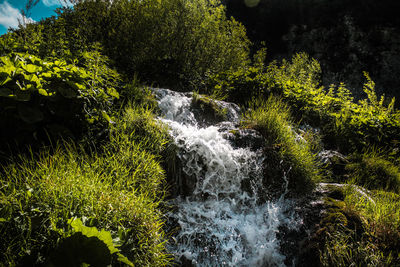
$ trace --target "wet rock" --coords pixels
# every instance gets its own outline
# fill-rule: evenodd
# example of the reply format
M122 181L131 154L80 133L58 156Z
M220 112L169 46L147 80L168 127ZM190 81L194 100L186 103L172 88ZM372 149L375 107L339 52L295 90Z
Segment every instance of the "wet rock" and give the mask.
M183 169L183 164L185 164L180 157L176 154L174 162L171 162L172 166L169 166L167 170L167 181L169 189L169 198L175 198L178 196L184 196L184 197L192 195L196 187L197 180L197 176L193 174L187 174Z
M196 265L191 262L193 261L189 259L183 255L183 256L180 257L179 261L178 266L183 267L195 267Z

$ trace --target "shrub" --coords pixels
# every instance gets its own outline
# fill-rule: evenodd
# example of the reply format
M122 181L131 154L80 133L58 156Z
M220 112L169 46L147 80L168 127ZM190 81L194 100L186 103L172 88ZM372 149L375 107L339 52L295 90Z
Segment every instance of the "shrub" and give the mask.
M303 194L310 191L313 187L314 182L318 181L319 177L316 160L307 143L296 138L296 134L293 130L290 113L287 105L280 100L270 96L269 100L256 99L249 103L249 110L245 113L242 125L245 127L250 127L259 131L266 140L266 144L265 153L269 164L267 174L277 177L270 177L270 181L265 182L271 183L279 181L278 185L282 185L281 179L288 179L288 188L295 194Z
M246 38L245 28L233 19L226 19L225 9L219 0L201 0L197 1L177 0L159 0L139 1L117 0L115 1L81 1L72 8L60 11L57 19L51 19L51 24L46 21L40 23L46 27L41 32L48 33L51 40L57 40L58 31L46 31L47 27L57 27L64 37L62 39L71 52L87 47L93 42L100 42L105 49L105 53L114 61L120 72L129 75L137 73L142 80L149 82L155 82L163 86L192 85L202 85L205 78L209 75L228 69L236 70L247 64L250 41ZM55 47L53 42L50 46Z
M252 65L235 70L227 69L212 76L207 85L208 89L208 93L213 95L214 97L237 103L243 105L247 104L251 99L260 96L269 94L271 91L270 84L271 80L265 71L264 62L266 55L266 49L261 49L255 54Z
M120 96L116 89L120 80L119 75L107 66L107 60L97 51L82 53L80 60L74 64L68 64L65 60L54 58L43 59L28 53L11 53L0 57L0 99L1 107L0 124L8 130L2 131L1 142L10 144L14 141L22 145L45 140L49 136L54 138L58 136L74 138L79 138L90 129L94 131L100 128L112 121L112 102Z
M307 54L301 53L294 56L291 62L284 60L281 65L272 62L267 69L267 76L271 78L271 87L270 91L281 96L284 101L289 103L295 114L297 119L316 127L320 127L324 136L324 140L328 147L338 148L344 152L361 151L371 146L375 146L388 149L398 149L400 132L400 113L394 109L394 99L386 101L383 95L379 100L375 92L375 84L365 72L366 82L364 88L367 98L355 102L349 90L342 83L338 86L332 85L327 90L320 85L320 67L317 61L309 58Z

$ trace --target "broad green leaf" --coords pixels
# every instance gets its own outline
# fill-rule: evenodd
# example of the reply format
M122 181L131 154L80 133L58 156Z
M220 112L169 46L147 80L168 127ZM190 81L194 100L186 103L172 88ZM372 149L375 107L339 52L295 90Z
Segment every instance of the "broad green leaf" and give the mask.
M0 73L0 77L2 76L2 78L0 78L0 86L1 85L3 85L12 80L12 78L8 75L6 73L7 76L1 74L4 74L4 72L2 73Z
M32 64L26 64L28 65L24 65L23 68L24 69L28 72L31 73L35 73L39 71L40 71L40 67Z
M52 73L50 72L44 72L46 73L41 73L41 77L44 78L51 78L52 77Z
M90 227L84 226L81 220L79 219L70 219L69 222L71 226L74 230L75 232L79 232L88 237L96 237L105 243L109 249L111 254L115 253L120 251L114 246L114 245L112 241L111 233L107 231L103 230L99 232L96 227Z
M98 231L96 227L90 227L84 226L81 220L76 218L71 218L68 222L76 233L80 233L85 236L89 238L94 237L98 238L100 240L106 245L110 252L110 254L114 254L115 252L118 257L118 261L124 263L129 266L133 266L133 263L126 257L120 253L118 249L114 246L111 234L109 231L105 231L105 230Z
M40 89L39 88L38 93L44 96L49 96L49 95L46 90L42 89Z
M85 88L85 86L76 82L74 82L69 80L64 82L69 85L71 87L76 90L84 90Z

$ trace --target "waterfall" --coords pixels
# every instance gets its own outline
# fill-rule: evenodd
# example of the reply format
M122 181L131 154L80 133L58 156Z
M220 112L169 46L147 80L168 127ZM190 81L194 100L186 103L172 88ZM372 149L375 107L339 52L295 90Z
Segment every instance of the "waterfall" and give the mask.
M295 216L288 211L288 200L284 200L284 194L280 199L273 201L261 201L257 192L262 192L262 163L264 159L262 151L245 147L238 147L233 145L229 137L239 121L240 110L236 105L220 101L215 102L226 111L227 122L209 122L207 126L200 122L192 106L192 94L174 92L167 89L154 89L162 114L161 120L169 126L171 135L178 149L178 156L181 162L183 172L187 179L193 179L194 189L185 196L178 196L170 202L177 208L168 215L177 223L178 228L173 240L169 246L170 252L174 254L177 259L183 258L195 266L285 266L285 256L281 253L279 240L277 235L282 227L295 227L299 223Z

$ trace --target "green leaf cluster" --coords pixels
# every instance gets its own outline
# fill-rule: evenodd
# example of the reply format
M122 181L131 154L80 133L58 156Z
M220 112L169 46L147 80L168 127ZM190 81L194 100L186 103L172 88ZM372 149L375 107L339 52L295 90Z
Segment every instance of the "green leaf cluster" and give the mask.
M364 86L365 98L356 102L348 88L342 83L325 88L321 84L321 69L319 63L304 53L294 55L291 61L284 60L280 63L274 61L265 68L259 65L236 71L227 71L214 76L210 84L210 93L238 103L244 104L255 96L260 96L266 99L271 94L281 97L291 108L296 120L321 129L324 141L328 148L338 148L343 152L347 153L355 151L361 151L371 146L385 148L395 151L399 151L400 121L400 112L394 108L395 98L387 101L384 96L378 97L375 92L375 85L367 73L363 73L367 80Z
M29 141L34 135L37 142L40 138L38 132L43 129L52 137L63 135L67 132L69 137L78 137L88 130L89 125L98 124L107 124L113 122L113 112L112 105L119 97L118 88L121 76L107 66L107 59L96 49L90 52L85 52L71 64L62 59L51 57L47 59L42 59L37 56L27 53L12 52L0 57L0 95L1 111L0 120L2 124L10 127L8 131L3 133L1 137L4 142L10 143L10 138L24 143L22 139L26 139L26 135L30 135ZM19 131L25 136L20 138Z
M320 81L318 78L320 71L319 65L315 60L311 59L305 54L295 55L291 63L284 61L281 66L276 66L272 70L275 76L276 86L282 90L283 97L294 107L296 112L302 114L300 119L314 126L321 127L326 140L333 146L338 147L344 152L361 151L370 146L376 146L386 148L395 148L398 144L398 136L400 136L400 112L394 109L394 97L390 102L386 102L383 95L379 101L375 91L375 85L366 72L364 74L367 80L364 86L364 91L367 97L355 102L349 90L342 83L338 86L332 85L328 90L319 85Z
M224 5L218 0L200 0L196 1L178 0L156 0L140 1L116 0L114 1L80 1L73 8L65 8L59 11L57 18L49 18L30 30L41 36L35 45L39 54L43 56L53 54L59 57L68 58L72 56L65 52L69 50L72 55L76 55L84 51L94 43L99 42L104 49L104 54L112 59L119 71L130 76L137 73L141 79L150 82L154 82L163 86L196 86L205 84L203 80L210 75L229 69L237 70L248 63L249 43L244 26L239 23L232 18L227 18ZM29 31L28 36L37 36ZM22 38L29 43L29 38Z

